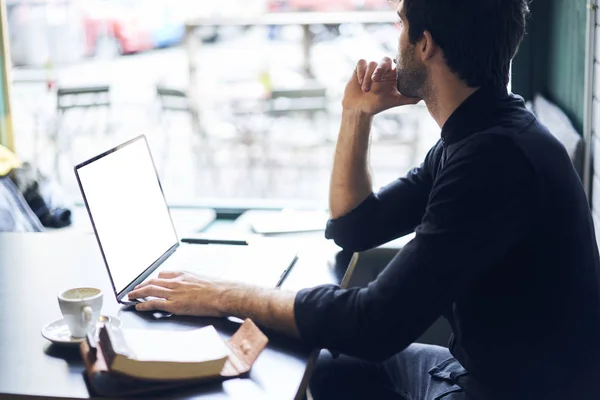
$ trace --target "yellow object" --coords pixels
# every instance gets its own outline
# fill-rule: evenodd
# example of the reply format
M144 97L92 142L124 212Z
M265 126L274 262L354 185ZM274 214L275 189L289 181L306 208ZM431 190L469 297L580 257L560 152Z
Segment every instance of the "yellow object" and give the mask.
M1 145L0 146L0 176L4 176L11 172L13 169L21 167L22 163L16 155L7 148Z
M259 79L266 93L271 93L272 88L272 84L270 71L266 68L260 71Z
M15 151L13 126L12 125L10 101L11 77L10 78L12 64L10 56L9 38L8 31L6 0L0 0L0 91L0 145L5 145L10 151Z

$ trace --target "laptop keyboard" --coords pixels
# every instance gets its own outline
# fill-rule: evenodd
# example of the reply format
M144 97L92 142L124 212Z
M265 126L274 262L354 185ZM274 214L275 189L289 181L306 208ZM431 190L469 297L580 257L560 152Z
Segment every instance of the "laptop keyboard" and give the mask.
M234 260L239 260L241 255L236 251L225 251L221 246L183 245L179 249L160 266L160 271L184 271L193 273L200 276L218 278L222 276Z
M285 249L271 248L267 252L264 247L248 246L208 245L182 244L159 268L156 273L163 271L185 271L203 277L242 282L272 288L276 286L283 273L293 260L293 253Z

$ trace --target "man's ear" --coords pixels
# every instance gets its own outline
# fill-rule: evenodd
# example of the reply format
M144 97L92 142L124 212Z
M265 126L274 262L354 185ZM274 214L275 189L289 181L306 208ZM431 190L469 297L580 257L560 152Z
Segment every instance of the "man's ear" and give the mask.
M426 61L430 60L434 56L438 49L438 45L433 39L432 34L428 31L424 31L423 35L418 45L421 55L422 61Z

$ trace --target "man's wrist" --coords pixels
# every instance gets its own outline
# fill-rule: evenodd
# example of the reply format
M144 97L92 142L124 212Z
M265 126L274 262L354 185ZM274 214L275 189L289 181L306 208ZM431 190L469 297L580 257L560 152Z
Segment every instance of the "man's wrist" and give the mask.
M366 123L370 123L374 116L374 114L368 113L362 110L358 109L346 108L342 108L342 119L346 118L346 119L358 122Z
M364 112L364 111L352 109L344 109L342 112L342 119L340 131L340 136L346 136L348 135L353 136L357 135L361 137L368 137L370 134L373 115Z
M295 337L301 337L296 324L294 310L296 293L271 289L266 289L250 285L235 283L223 282L218 285L214 298L213 309L216 316L225 317L231 316L243 319L250 318L257 324L271 328Z
M251 288L241 284L226 282L219 285L215 299L214 307L220 316L237 316L243 313L242 307L245 301L245 299L249 294Z

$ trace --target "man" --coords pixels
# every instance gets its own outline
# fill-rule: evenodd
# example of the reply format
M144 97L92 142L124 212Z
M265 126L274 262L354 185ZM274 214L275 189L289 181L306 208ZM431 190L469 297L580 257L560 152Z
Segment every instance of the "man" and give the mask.
M347 250L362 251L414 231L416 235L369 287L344 290L331 285L289 293L203 279L185 274L167 274L135 290L129 297L155 296L159 299L138 305L139 310L160 309L182 314L249 317L263 325L297 337L311 345L341 354L338 358L323 351L310 384L314 399L600 399L600 325L599 258L590 212L582 186L563 147L526 111L522 99L507 93L510 63L525 32L527 0L402 0L398 5L400 32L397 68L386 58L378 64L360 61L346 88L330 192L331 219L325 235ZM441 140L431 149L421 167L373 194L367 159L372 116L388 108L414 103L422 98L441 129ZM454 333L449 348L411 344L442 314L449 320Z

